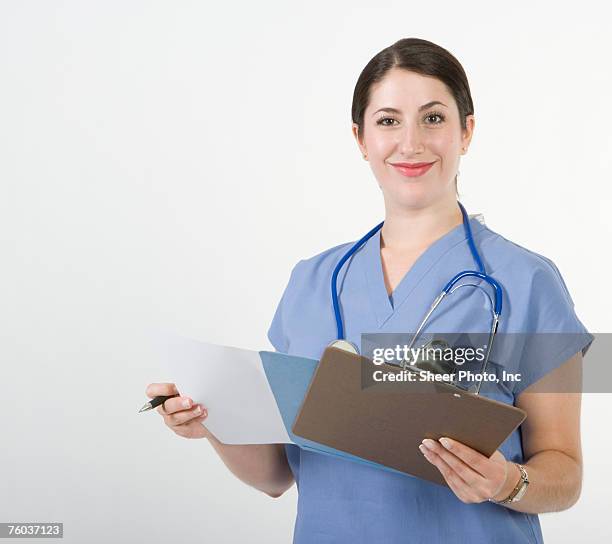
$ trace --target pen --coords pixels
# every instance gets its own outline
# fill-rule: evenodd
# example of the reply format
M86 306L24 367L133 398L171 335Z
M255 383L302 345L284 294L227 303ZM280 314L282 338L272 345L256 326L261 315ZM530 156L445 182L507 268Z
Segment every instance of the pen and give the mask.
M139 413L152 409L162 404L166 400L180 395L177 394L176 395L166 396L158 396L154 397L151 401L147 402L139 411Z

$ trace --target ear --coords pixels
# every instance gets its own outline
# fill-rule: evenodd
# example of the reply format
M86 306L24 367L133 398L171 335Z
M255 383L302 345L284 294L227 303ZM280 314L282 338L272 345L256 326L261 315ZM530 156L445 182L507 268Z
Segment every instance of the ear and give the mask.
M468 149L473 135L475 124L475 119L474 115L467 115L466 118L466 129L462 130L462 143L461 147L466 150L462 155L466 153Z
M356 123L352 123L352 132L355 139L362 155L367 155L367 151L366 147L363 143L359 138L359 134L358 133L359 127Z

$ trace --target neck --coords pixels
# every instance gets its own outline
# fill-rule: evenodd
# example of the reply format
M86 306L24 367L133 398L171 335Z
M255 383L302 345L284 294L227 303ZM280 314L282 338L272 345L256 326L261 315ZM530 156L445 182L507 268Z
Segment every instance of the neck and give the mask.
M444 201L425 208L413 209L412 210L387 208L385 219L381 232L381 248L387 248L392 251L414 251L428 246L433 242L463 222L463 217L457 202L454 198L452 201Z

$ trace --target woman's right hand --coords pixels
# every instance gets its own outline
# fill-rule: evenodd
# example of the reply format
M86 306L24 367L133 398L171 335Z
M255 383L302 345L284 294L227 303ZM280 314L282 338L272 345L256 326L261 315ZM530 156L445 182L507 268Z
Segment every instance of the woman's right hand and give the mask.
M148 397L179 395L175 397L168 399L161 405L156 408L157 412L162 415L165 424L177 434L185 438L209 438L212 436L210 432L201 422L207 417L207 411L205 407L193 403L193 400L188 397L180 396L174 383L152 383L147 386L145 393Z

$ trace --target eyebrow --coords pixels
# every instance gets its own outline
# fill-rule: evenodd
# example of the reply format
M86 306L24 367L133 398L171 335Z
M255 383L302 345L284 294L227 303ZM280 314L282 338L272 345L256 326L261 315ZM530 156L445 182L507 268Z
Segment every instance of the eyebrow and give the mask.
M431 101L421 106L420 106L418 111L420 112L431 107L435 105L441 105L447 107L446 105L439 101ZM374 115L379 112L382 111L399 114L401 114L401 111L395 108L389 107L383 107L374 112L372 115Z

